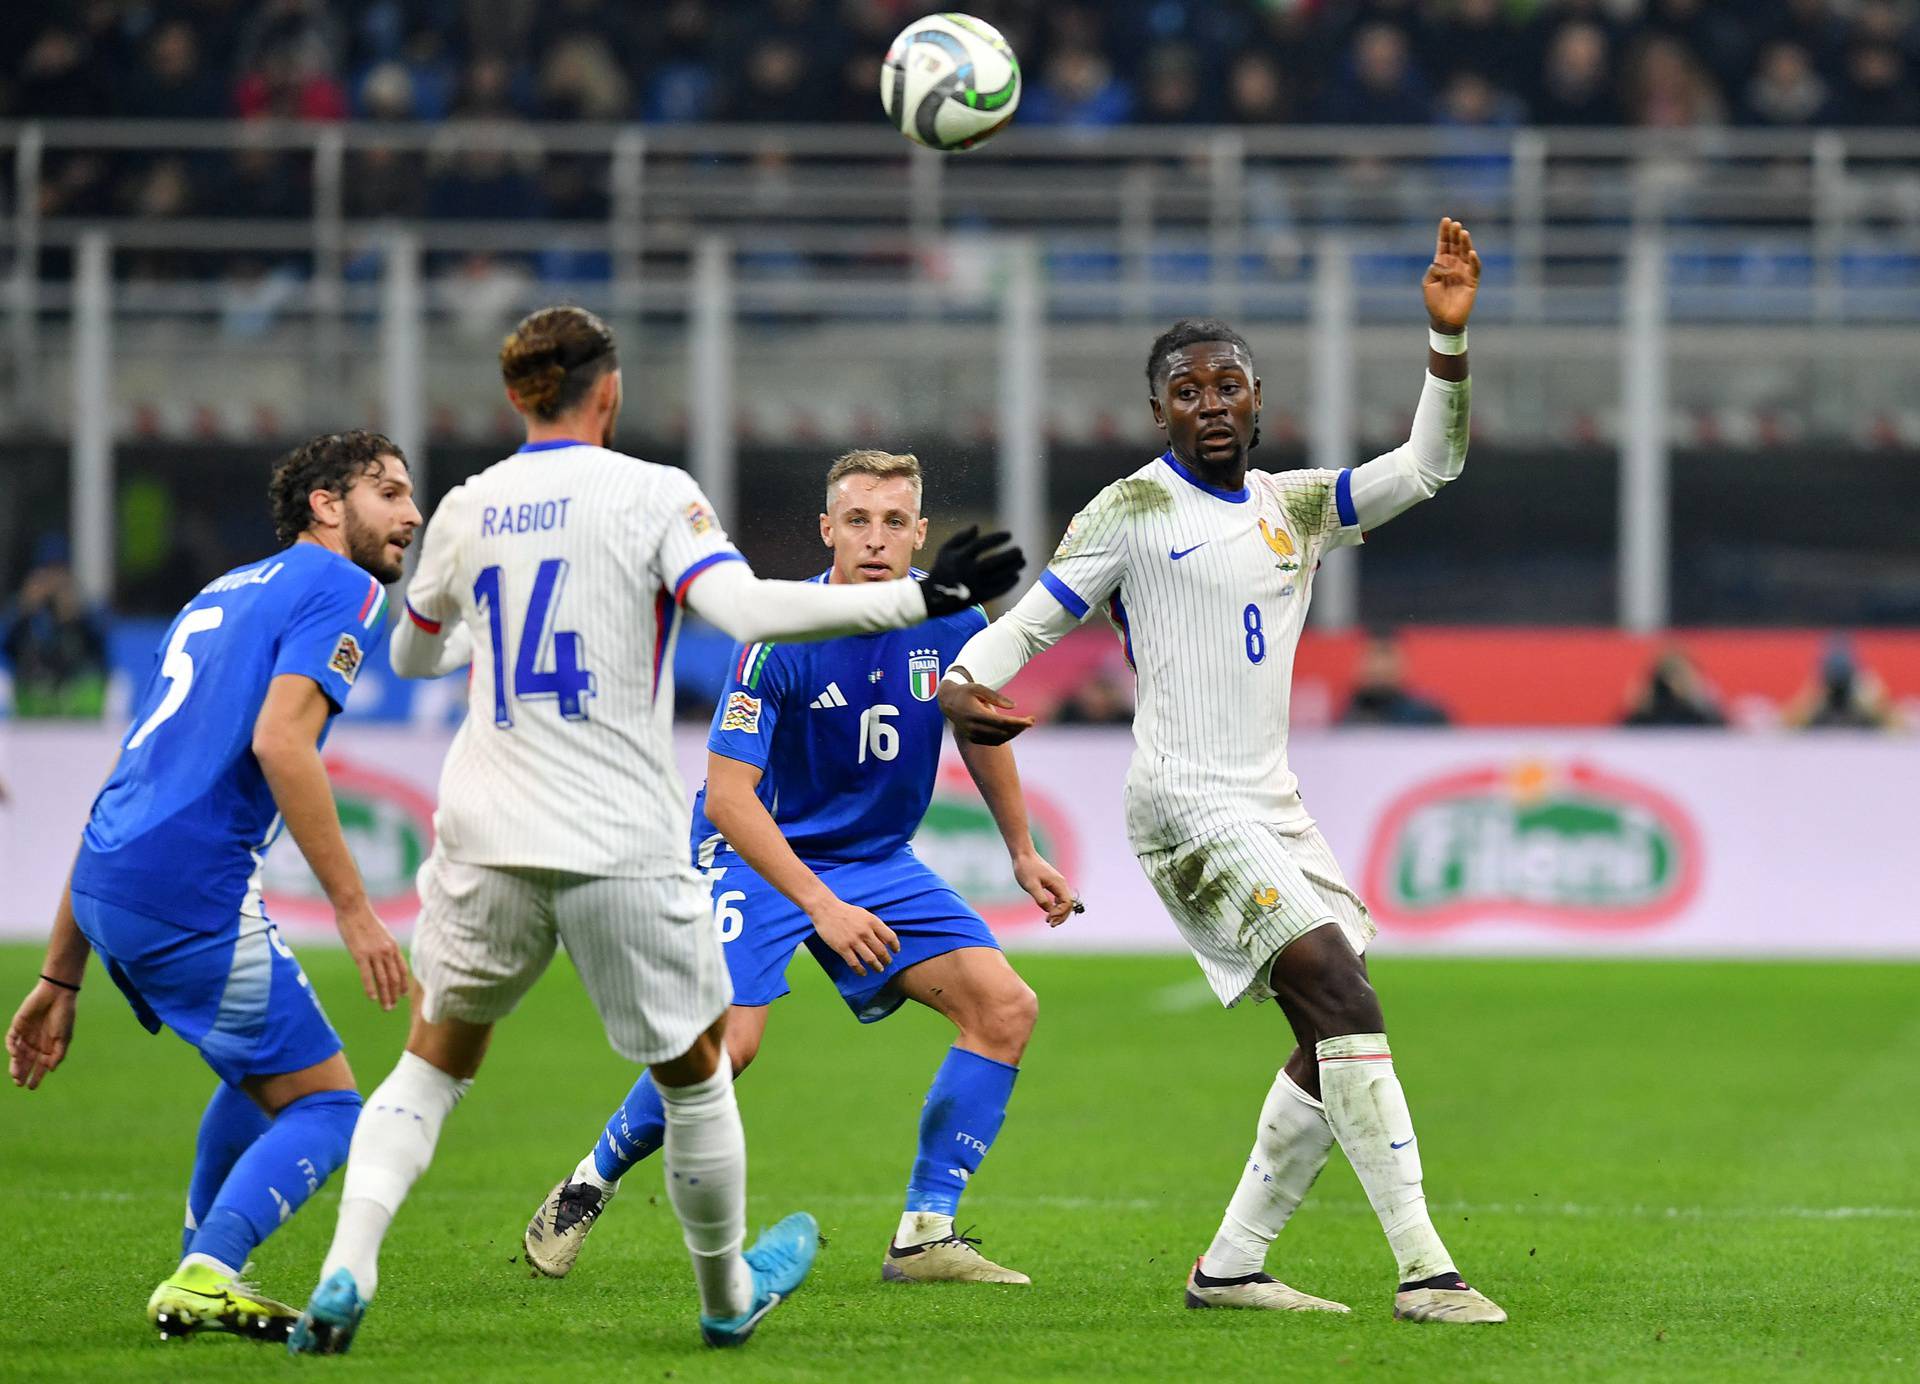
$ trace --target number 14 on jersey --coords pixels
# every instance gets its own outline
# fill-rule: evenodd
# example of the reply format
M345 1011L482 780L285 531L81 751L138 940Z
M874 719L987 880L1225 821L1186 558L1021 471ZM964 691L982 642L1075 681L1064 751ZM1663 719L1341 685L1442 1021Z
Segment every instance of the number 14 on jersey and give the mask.
M511 699L521 701L555 699L565 720L588 720L587 700L596 694L595 675L584 666L584 641L578 633L552 629L569 564L561 558L541 561L521 628L518 655L512 666ZM486 609L493 656L495 724L503 729L513 727L507 668L507 632L504 611L503 568L495 564L482 570L472 588L476 605Z

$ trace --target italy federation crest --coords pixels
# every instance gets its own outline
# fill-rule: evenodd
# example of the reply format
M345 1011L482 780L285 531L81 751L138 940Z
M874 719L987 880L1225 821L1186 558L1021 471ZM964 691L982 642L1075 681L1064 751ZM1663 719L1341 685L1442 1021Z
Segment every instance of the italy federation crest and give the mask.
M939 652L934 649L919 649L911 652L908 661L909 685L912 696L917 700L926 701L933 700L936 695L940 672Z

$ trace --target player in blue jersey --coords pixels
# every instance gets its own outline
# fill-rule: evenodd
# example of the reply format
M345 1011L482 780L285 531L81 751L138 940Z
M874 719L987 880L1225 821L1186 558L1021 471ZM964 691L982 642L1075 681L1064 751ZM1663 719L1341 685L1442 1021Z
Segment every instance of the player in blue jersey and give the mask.
M148 1031L169 1028L196 1048L220 1080L200 1124L178 1270L155 1289L146 1311L164 1339L210 1329L281 1341L299 1314L240 1280L253 1249L311 1196L344 1159L362 1102L337 1037L299 965L261 906L261 862L284 822L327 894L368 996L389 1010L407 990L408 974L400 949L372 908L344 838L320 752L333 716L344 708L370 642L384 635L385 584L396 580L420 517L401 450L379 434L353 432L318 437L277 466L269 488L280 553L212 580L172 622L154 671L139 695L122 753L87 820L69 886L59 904L41 978L15 1015L6 1037L12 1080L31 1090L62 1063L72 1039L76 998L90 953L96 952Z
M886 1280L1029 1283L1025 1275L993 1263L953 1227L959 1198L1000 1130L1038 1004L974 909L914 855L910 842L933 796L943 734L936 693L941 671L987 618L977 607L899 631L803 645L751 644L735 650L732 675L709 734L708 779L695 804L692 838L695 861L708 878L734 991L725 1036L736 1074L754 1061L773 1002L789 992L783 976L798 947L807 946L861 1022L877 1022L910 998L945 1014L959 1031L926 1096L903 1218L882 1265ZM910 455L858 450L831 467L820 535L834 554L829 583L883 582L909 577L912 554L925 540L919 463ZM662 1146L665 1113L650 1076L640 1079L580 1165L549 1194L525 1232L529 1263L550 1276L566 1275L623 1174ZM1078 907L1070 885L1033 847L1014 760L985 746L961 745L961 753L1007 844L1017 881L1056 926Z

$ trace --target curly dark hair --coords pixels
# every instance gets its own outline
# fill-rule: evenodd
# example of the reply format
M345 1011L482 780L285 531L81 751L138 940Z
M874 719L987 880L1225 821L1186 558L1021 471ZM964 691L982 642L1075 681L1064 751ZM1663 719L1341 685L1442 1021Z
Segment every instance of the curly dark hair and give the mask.
M278 543L288 546L312 526L314 517L309 496L318 489L343 496L359 476L373 470L381 458L390 456L405 464L406 458L398 445L382 434L361 430L321 435L293 450L275 464L269 486L270 511Z
M1162 378L1168 356L1176 350L1203 342L1222 342L1236 347L1252 360L1251 349L1244 337L1224 321L1210 318L1186 318L1178 321L1154 339L1145 369L1151 392L1157 398L1164 382Z

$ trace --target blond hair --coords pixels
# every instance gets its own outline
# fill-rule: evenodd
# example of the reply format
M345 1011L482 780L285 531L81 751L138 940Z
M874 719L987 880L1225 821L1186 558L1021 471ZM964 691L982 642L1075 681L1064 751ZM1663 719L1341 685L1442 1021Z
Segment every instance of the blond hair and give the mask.
M904 477L911 481L917 506L922 494L922 473L920 463L914 454L897 454L875 449L857 449L845 453L832 464L827 476L827 503L830 508L835 484L849 475L865 475L881 479Z

